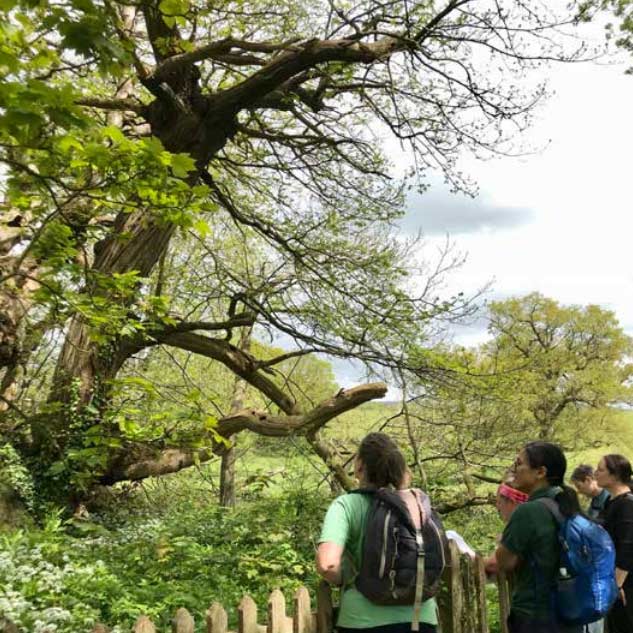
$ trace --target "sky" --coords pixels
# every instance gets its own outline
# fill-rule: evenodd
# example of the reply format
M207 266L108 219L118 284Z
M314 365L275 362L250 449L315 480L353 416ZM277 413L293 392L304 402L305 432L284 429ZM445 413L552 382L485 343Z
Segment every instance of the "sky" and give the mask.
M489 300L521 295L537 291L564 304L596 304L614 311L625 331L633 337L633 76L623 74L633 61L621 56L619 62L555 65L548 70L549 87L553 94L539 108L535 122L521 140L542 150L524 157L477 161L465 156L459 166L477 181L480 194L475 198L452 194L442 185L434 185L427 193L409 199L408 212L401 225L403 234L423 233L430 253L449 236L457 249L467 254L467 262L448 279L448 290L471 293L490 282ZM485 320L455 330L454 341L465 346L475 345L486 339ZM353 369L336 365L336 373L342 386L361 380ZM590 25L589 37L602 38L602 26Z
M465 159L461 165L478 183L480 194L475 198L452 194L440 186L412 200L401 230L409 232L421 229L430 246L445 240L448 233L457 248L467 254L467 262L449 280L449 288L469 292L491 281L490 298L513 296L538 291L565 304L597 304L614 311L626 332L633 336L633 189L633 76L624 75L626 64L609 65L584 64L554 67L548 80L555 93L540 109L537 120L526 136L526 140L544 148L537 153L518 158L505 157L484 162ZM461 344L476 344L485 338L484 323L463 331L456 336Z

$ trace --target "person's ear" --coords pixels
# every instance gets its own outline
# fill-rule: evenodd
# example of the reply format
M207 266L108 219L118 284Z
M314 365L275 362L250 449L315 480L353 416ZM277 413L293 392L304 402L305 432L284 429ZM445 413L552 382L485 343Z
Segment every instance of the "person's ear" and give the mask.
M540 480L546 480L547 478L547 468L546 466L542 466L538 468L537 467L536 472L537 478Z

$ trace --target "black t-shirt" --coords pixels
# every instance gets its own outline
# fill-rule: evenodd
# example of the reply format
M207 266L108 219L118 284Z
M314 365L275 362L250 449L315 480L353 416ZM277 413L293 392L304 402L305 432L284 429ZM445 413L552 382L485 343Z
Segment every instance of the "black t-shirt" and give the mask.
M633 572L633 494L625 493L608 500L600 516L600 521L611 537L614 542L616 553L616 566L624 571ZM624 586L633 587L633 574L629 573Z

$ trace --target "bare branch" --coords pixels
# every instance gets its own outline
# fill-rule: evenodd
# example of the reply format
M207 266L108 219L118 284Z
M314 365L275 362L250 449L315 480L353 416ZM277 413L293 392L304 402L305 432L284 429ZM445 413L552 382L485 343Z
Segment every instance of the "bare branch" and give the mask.
M147 345L151 345L157 342L183 349L217 360L257 389L276 404L281 410L290 415L298 413L297 404L279 387L271 380L259 372L257 360L250 355L224 340L219 340L190 332L156 332L151 336L155 341L148 340L143 343Z

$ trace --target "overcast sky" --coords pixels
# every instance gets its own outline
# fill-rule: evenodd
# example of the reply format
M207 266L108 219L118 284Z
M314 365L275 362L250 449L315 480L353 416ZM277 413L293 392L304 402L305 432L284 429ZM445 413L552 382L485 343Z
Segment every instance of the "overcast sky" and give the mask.
M481 194L475 199L453 195L440 187L410 201L410 209L402 230L421 229L431 241L444 240L447 232L459 248L468 254L467 263L453 277L451 287L468 292L492 280L492 296L512 296L538 291L563 303L587 304L595 303L613 310L628 333L633 335L633 157L633 77L624 75L625 65L612 66L585 64L556 67L550 75L550 84L555 93L541 109L536 123L529 132L528 140L547 147L535 155L481 162L465 159L462 165L477 180ZM468 333L461 342L474 343L482 339L482 331Z
M490 298L513 296L538 291L565 304L597 304L613 310L627 332L633 334L633 76L623 75L630 58L619 65L586 64L554 66L548 73L550 86L554 93L539 110L537 119L525 138L526 142L545 148L535 155L478 162L465 157L460 166L477 181L481 194L475 199L451 194L441 186L434 186L427 194L410 198L409 213L401 225L404 233L422 230L430 247L450 236L458 248L468 254L467 262L450 280L451 289L471 292L492 281ZM456 333L456 341L467 346L485 340L484 322ZM337 375L342 385L348 384L354 372L337 366ZM593 26L594 37L602 37L602 31Z

